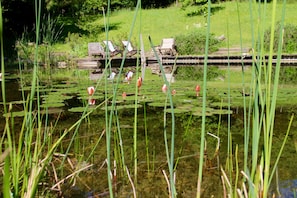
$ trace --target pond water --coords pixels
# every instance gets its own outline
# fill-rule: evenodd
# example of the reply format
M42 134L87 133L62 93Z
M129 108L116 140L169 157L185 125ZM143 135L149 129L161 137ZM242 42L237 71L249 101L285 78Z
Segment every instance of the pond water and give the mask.
M140 92L137 113L137 181L135 181L135 170L133 157L134 135L134 111L135 87L126 83L119 87L118 105L117 116L118 120L114 119L111 150L112 150L111 159L116 162L112 173L113 177L114 192L117 197L133 197L133 192L124 165L128 168L134 182L138 197L168 197L168 189L164 173L169 174L167 165L164 132L165 127L169 147L171 136L171 113L166 114L166 126L164 127L164 107L165 95L160 89L162 83L156 82L147 87L143 87ZM105 112L103 108L97 108L80 126L63 169L58 171L58 180L62 179L76 170L90 165L90 167L79 173L75 179L69 179L62 183L61 187L64 197L109 197L106 165ZM196 197L201 125L201 96L197 97L195 92L187 88L183 91L179 91L174 97L175 107L175 134L176 186L178 197ZM222 197L223 190L220 167L224 167L226 162L227 140L228 113L231 113L231 129L234 147L238 144L239 152L239 159L242 159L244 134L243 129L243 113L241 108L235 108L231 111L208 105L209 114L206 119L206 130L209 134L206 138L206 153L204 157L206 161L203 174L202 197ZM78 82L58 81L41 87L41 107L47 109L50 116L49 124L59 119L58 123L54 130L54 135L58 136L67 128L74 124L81 116L90 98L87 93L86 89L92 82ZM297 163L295 163L297 142L296 130L297 125L294 121L291 131L278 167L278 183L279 191L286 197L293 197L297 184ZM6 100L12 103L12 109L15 113L15 125L20 127L22 120L22 95L19 80L10 78L6 83ZM275 120L275 133L274 137L275 151L279 150L288 126L291 113L295 111L293 107L278 109ZM65 140L62 147L58 150L53 158L53 162L57 168L61 163L62 155L70 142L73 132ZM90 105L89 109L93 108L104 100L103 87L97 87L97 91L91 98L95 100L95 105ZM49 168L46 180L47 185L44 189L50 189L57 181L53 181L53 173ZM218 135L220 144L219 154L215 152L218 140L211 135ZM48 191L53 197L58 194L54 189ZM1 119L1 132L6 120ZM275 160L277 152L273 152L272 158ZM123 90L128 94L122 99ZM273 182L272 188L276 189L276 182ZM26 93L30 88L23 87ZM0 112L3 114L3 104ZM125 90L124 86L131 86ZM242 165L242 160L238 163Z

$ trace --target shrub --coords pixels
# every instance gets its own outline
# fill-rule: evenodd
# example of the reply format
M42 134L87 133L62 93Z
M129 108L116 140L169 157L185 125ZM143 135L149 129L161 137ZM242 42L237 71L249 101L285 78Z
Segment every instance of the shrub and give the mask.
M283 52L288 53L292 53L297 51L297 26L291 24L287 24L284 26L283 39ZM275 36L274 41L274 52L278 52L277 51L279 40L279 33L281 28L281 24L279 23L278 22L274 31ZM271 33L270 29L266 31L265 30L264 41L264 46L265 50L269 50L270 37Z
M81 57L86 56L88 50L87 48L87 44L84 39L84 38L79 35L81 34L75 33L68 33L68 35L65 40L65 44L66 43L70 46L71 50L71 52L70 52L73 57Z
M201 30L201 31L194 30L196 31L190 32L187 34L180 35L175 38L176 42L177 50L180 55L191 55L204 54L205 50L206 34L207 33ZM215 38L215 37L212 33L209 38L209 53L213 52L217 50L219 45L219 40Z

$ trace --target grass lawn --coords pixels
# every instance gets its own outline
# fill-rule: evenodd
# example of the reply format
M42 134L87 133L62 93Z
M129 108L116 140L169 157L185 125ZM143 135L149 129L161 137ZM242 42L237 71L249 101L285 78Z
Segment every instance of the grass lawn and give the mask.
M121 40L126 40L132 31L131 41L136 47L139 43L139 39L138 35L142 33L145 51L150 51L150 46L148 36L151 36L154 45L160 45L162 38L175 37L178 35L203 28L206 20L203 16L187 16L187 13L194 11L195 7L190 7L184 10L180 7L175 5L168 8L160 9L149 9L139 11L136 15L135 26L132 25L135 13L133 10L123 10L112 12L108 20L110 27L108 38L113 41L116 45L121 46ZM248 47L252 46L253 37L257 37L256 33L260 27L265 30L270 29L271 19L272 4L267 4L268 8L265 15L259 16L259 9L263 9L256 3L250 7L248 2L226 2L212 5L220 9L211 15L210 32L217 36L224 35L227 39L223 42L222 46L241 46ZM76 45L75 49L82 55L87 55L87 42L101 42L106 39L106 34L102 30L104 27L104 19L98 16L98 20L93 20L82 25L86 29L91 33L88 35L81 35L81 39L73 39ZM295 11L297 8L297 4L286 4L286 23L297 25ZM61 50L70 49L64 44L60 44L55 47ZM282 10L282 4L277 4L277 10ZM277 14L277 19L281 18L280 14ZM254 34L251 32L253 25ZM74 43L65 43L68 45Z

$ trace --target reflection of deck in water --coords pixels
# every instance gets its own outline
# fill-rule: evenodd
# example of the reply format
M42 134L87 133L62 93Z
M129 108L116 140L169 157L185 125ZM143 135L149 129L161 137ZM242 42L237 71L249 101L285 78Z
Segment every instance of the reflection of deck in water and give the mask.
M89 77L91 81L92 80L97 80L102 78L103 74L102 72L91 72Z
M209 55L207 58L207 62L209 66L224 66L228 65L235 66L250 66L257 61L257 57L253 57L252 55L229 55L231 56L223 55ZM171 66L175 65L180 66L184 66L193 65L200 66L204 65L205 56L201 55L195 56L160 56L159 60L162 65ZM102 58L87 58L85 59L81 59L77 60L77 65L79 69L92 69L105 68L106 60ZM123 57L115 57L110 60L111 67L119 67L123 64L124 67L131 67L136 66L137 62L138 61L140 64L140 60L136 60L139 58L137 57L126 57L123 61ZM282 55L280 60L280 64L284 66L297 66L297 54L293 54L291 55ZM158 64L158 61L156 57L146 57L144 65L149 66ZM271 61L273 65L277 64L277 56L273 56ZM264 56L265 61L267 64L269 60L269 56Z

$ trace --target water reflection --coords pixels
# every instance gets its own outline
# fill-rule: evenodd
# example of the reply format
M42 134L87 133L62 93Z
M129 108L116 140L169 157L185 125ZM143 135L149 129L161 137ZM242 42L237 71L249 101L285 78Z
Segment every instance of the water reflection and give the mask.
M22 99L22 93L19 89L19 84L18 79L8 79L10 80L6 80L5 84L6 90L5 89L6 102L17 101L23 100ZM2 81L0 81L1 86L0 87L0 102L3 102L2 87Z
M168 197L167 184L163 172L168 173L168 167L166 159L164 132L164 117L163 108L152 106L146 106L146 108L137 108L137 164L138 174L136 186L139 197ZM201 116L193 116L188 112L176 114L175 133L176 186L179 197L196 197L197 175L199 161L201 120ZM134 129L134 108L129 109L119 109L117 113L119 117L119 125L115 125L112 130L112 159L117 159L116 168L117 176L114 180L114 191L117 197L132 197L133 193L123 165L126 165L133 176L134 163L133 159ZM202 197L221 197L223 189L219 167L224 166L226 159L228 128L228 115L215 115L207 117L206 131L218 136L218 123L220 123L219 135L220 139L220 149L219 154L214 154L217 146L217 140L210 136L206 137L207 144L205 158L205 164L203 176ZM65 197L74 197L76 193L80 196L96 196L108 194L106 159L106 143L104 137L97 147L93 156L87 163L95 164L91 168L79 174L80 179L76 181L75 187L69 180L63 186ZM104 111L96 111L90 116L88 122L81 123L75 145L71 150L71 155L68 160L77 166L71 167L69 163L64 166L68 168L58 177L63 178L75 171L79 164L86 161L94 146L105 129ZM296 151L295 147L296 135L292 133L285 147L284 153L279 165L279 179L286 182L280 182L279 191L284 195L290 197L296 187L296 171L297 165L295 161ZM74 113L66 111L72 107L83 106L85 101L95 105L95 98L87 96L79 98L78 93L69 94L70 98L62 99L66 106L62 107L66 112L63 118L60 117L59 123L55 129L55 136L61 134L65 129L73 124L80 116L82 112ZM243 159L243 114L242 109L237 109L231 116L231 129L234 147L239 144L239 159ZM285 131L288 125L290 112L283 108L281 112L277 111L275 122L275 146L276 150L280 148ZM17 80L11 80L6 82L6 95L7 101L18 101L23 99ZM171 121L169 115L166 126L167 140L171 139ZM61 152L65 151L73 134L70 134L63 144L66 148L61 148ZM121 100L128 100L127 92L122 92ZM54 161L58 167L61 160L57 155ZM293 124L292 131L296 131L297 126ZM277 152L273 152L273 159L276 159ZM52 117L50 121L54 121L56 117ZM124 155L124 161L119 157ZM48 183L55 184L49 179ZM120 145L124 145L121 150Z

